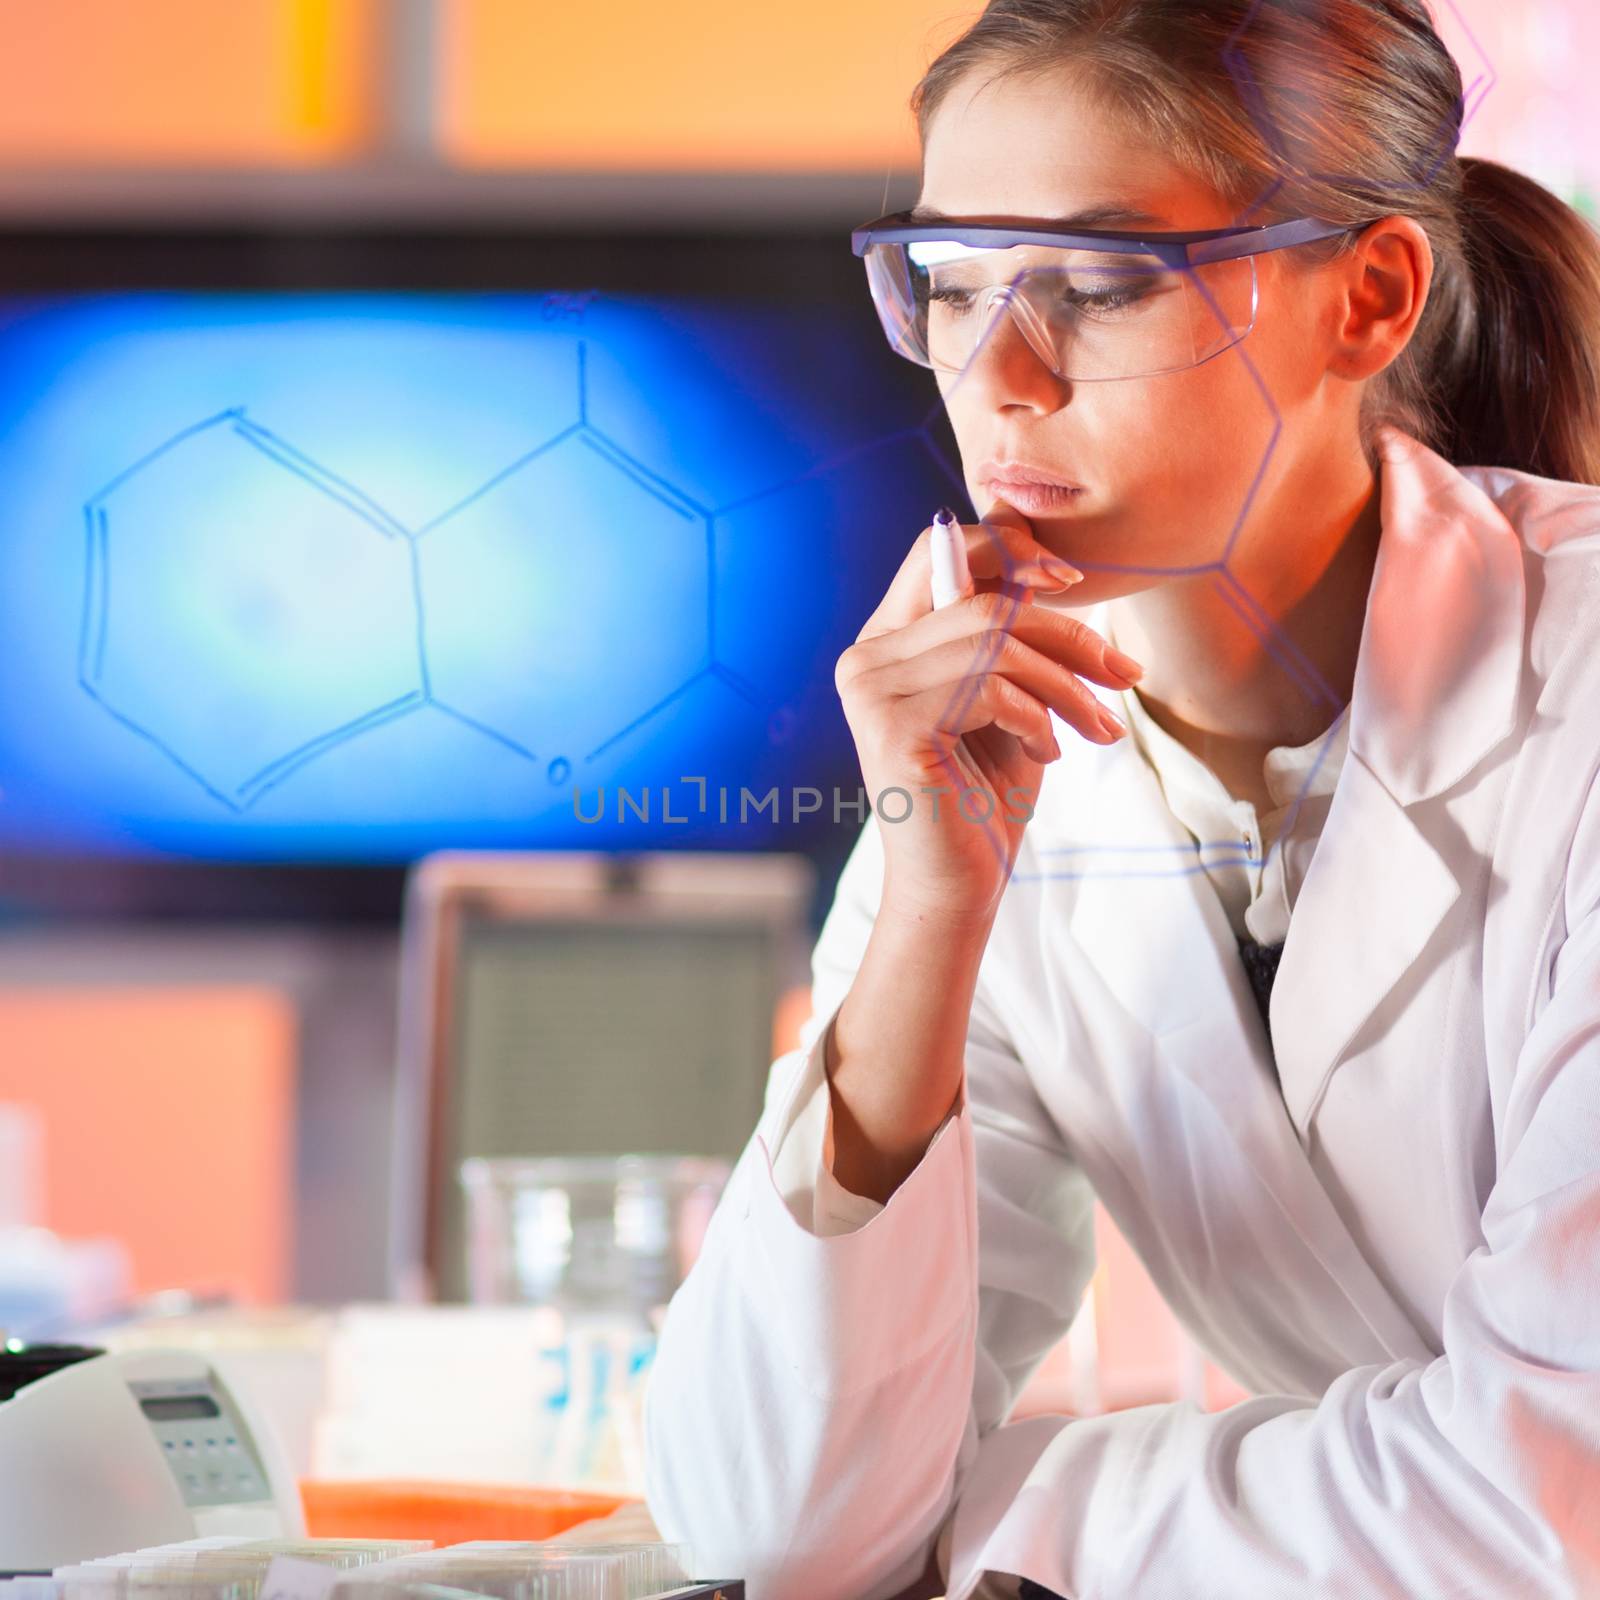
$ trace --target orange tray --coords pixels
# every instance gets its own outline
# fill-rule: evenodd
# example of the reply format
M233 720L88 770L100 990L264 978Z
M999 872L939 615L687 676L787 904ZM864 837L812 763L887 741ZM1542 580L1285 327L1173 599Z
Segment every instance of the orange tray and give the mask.
M308 1537L432 1539L438 1546L476 1539L534 1540L551 1537L585 1521L610 1514L636 1497L527 1486L487 1485L415 1480L300 1480Z

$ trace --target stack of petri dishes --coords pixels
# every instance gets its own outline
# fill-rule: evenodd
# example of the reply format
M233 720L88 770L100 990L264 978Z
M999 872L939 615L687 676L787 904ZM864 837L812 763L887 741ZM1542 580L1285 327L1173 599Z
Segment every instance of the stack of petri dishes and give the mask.
M0 1600L262 1600L274 1562L281 1559L331 1569L330 1580L317 1586L328 1600L333 1600L344 1581L363 1568L376 1568L432 1548L430 1540L368 1539L306 1540L217 1536L140 1549L56 1569L50 1578L21 1578L0 1584ZM437 1594L404 1593L398 1585L389 1596L364 1586L358 1600L451 1600Z
M663 1542L565 1545L558 1541L478 1541L400 1557L362 1575L367 1581L409 1577L501 1600L646 1600L692 1583L692 1556L686 1545Z
M695 1588L693 1556L688 1545L667 1542L481 1541L436 1548L427 1540L341 1539L254 1539L214 1537L143 1549L57 1569L53 1576L0 1581L0 1600L648 1600ZM728 1584L730 1600L743 1586Z

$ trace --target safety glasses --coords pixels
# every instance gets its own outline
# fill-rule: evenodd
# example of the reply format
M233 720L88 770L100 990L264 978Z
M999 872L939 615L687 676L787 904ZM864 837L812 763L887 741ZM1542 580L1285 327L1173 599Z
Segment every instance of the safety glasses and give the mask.
M1253 328L1259 298L1255 256L1356 231L1358 227L1307 217L1261 226L1146 234L950 222L914 223L907 212L896 212L852 230L852 250L864 259L872 298L892 348L907 359L938 371L961 372L1002 324L1005 315L1055 375L1076 382L1134 378L1194 368L1240 342Z

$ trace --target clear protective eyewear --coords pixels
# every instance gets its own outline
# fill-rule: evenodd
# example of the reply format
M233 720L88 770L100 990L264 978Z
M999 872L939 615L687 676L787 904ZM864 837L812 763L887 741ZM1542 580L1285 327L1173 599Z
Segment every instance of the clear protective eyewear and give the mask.
M1252 330L1259 300L1254 256L1355 231L1360 227L1311 218L1206 231L1144 233L956 222L914 222L910 212L896 212L852 230L852 250L864 259L872 298L892 348L907 359L938 371L962 372L1007 313L1030 346L1057 377L1077 382L1134 378L1191 369L1237 344Z

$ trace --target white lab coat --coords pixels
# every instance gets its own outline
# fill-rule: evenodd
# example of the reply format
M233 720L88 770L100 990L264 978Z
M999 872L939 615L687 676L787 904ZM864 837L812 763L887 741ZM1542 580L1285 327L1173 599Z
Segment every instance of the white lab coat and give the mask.
M745 1576L750 1600L883 1600L916 1580L943 1530L949 1600L966 1600L986 1572L1021 1574L1067 1597L1550 1597L1600 1594L1600 512L1600 491L1503 469L1458 468L1391 429L1380 474L1383 527L1350 703L1350 749L1294 910L1269 1010L1276 1069L1225 913L1148 767L1127 739L1101 748L1065 727L988 944L967 1037L965 1098L881 1213L833 1237L808 1227L810 1195L780 1193L769 1158L824 1083L822 1038L860 963L881 886L882 820L868 820L813 954L813 1011L798 1049L772 1063L765 1108L663 1327L645 1410L647 1503L665 1536L690 1540L706 1576ZM1195 1340L1253 1396L1218 1414L1178 1401L1089 1418L1006 1419L1021 1389L1070 1322L1092 1269L1091 1196L1097 1194Z

